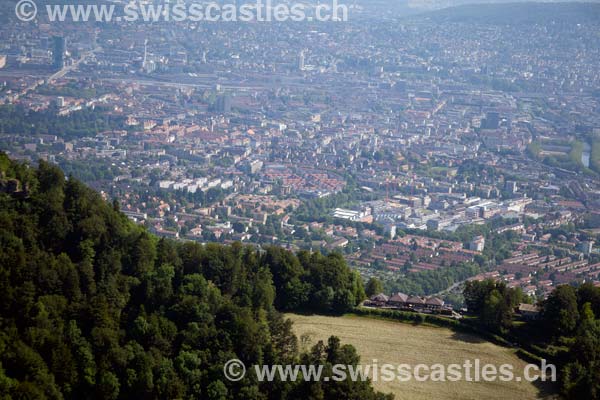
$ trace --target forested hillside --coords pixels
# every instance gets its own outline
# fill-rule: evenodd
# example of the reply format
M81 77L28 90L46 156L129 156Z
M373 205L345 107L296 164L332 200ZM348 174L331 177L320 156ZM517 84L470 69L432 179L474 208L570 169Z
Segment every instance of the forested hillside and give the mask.
M600 398L600 318L600 288L589 282L576 287L569 285L558 285L548 298L540 303L541 313L537 319L516 322L514 316L515 307L523 300L522 290L508 287L505 283L488 280L483 282L471 281L466 284L464 295L468 308L477 318L478 323L487 330L502 335L511 343L519 343L522 348L527 348L558 367L559 388L565 399L574 400L584 399L595 400Z
M0 398L5 399L224 399L228 398L259 399L384 399L389 397L374 392L368 383L356 382L288 383L258 383L250 373L240 382L229 382L223 378L223 363L236 357L248 364L281 364L301 362L358 363L358 357L352 346L341 346L336 339L315 346L309 355L300 355L290 321L285 321L277 310L313 309L326 312L344 312L364 298L360 277L349 270L341 256L304 253L296 255L275 247L262 251L240 245L224 246L174 242L156 238L132 223L99 195L74 179L66 179L57 167L41 162L38 169L13 162L0 152Z

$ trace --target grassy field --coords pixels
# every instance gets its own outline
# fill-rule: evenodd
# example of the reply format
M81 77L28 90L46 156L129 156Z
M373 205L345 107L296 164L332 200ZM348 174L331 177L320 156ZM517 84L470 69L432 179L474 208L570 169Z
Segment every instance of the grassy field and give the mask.
M294 322L294 330L298 337L309 335L308 347L333 335L338 336L342 342L354 345L357 349L363 365L371 364L375 358L380 366L385 363L396 365L404 363L414 365L421 363L431 365L438 363L445 365L456 363L462 365L467 360L481 359L481 365L488 363L496 365L511 364L516 376L521 375L526 363L517 357L512 349L504 348L467 334L457 333L445 328L415 326L397 322L354 316L333 317L287 314ZM419 382L412 380L408 382L373 382L375 389L388 393L393 392L397 399L417 400L454 399L458 400L473 399L524 400L529 399L552 398L544 394L549 387L539 387L527 382L467 382L462 380L458 382Z

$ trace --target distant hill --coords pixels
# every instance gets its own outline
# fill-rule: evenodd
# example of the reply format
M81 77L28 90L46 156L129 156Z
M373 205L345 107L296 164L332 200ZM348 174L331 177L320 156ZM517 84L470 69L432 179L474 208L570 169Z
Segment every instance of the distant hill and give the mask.
M549 23L553 22L578 23L600 23L600 3L578 3L574 2L564 3L512 2L513 3L483 4L468 4L434 11L423 15L431 18L440 22L475 22L496 24Z

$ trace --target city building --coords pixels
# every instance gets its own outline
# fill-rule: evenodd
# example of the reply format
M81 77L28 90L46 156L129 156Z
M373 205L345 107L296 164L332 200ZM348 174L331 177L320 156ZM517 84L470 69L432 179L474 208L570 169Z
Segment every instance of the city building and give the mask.
M231 97L228 93L224 93L220 95L219 95L217 99L215 107L216 107L216 111L220 113L230 113L232 108L231 101Z
M591 254L593 250L593 246L594 242L592 241L583 241L579 244L578 249L586 255L590 255Z
M304 50L302 50L299 55L298 58L298 67L299 71L303 71L306 69L305 60L305 55Z
M485 238L482 236L475 236L469 243L469 250L480 252L484 251L485 245Z
M53 67L56 69L60 69L64 68L65 64L66 40L66 38L62 36L53 36Z

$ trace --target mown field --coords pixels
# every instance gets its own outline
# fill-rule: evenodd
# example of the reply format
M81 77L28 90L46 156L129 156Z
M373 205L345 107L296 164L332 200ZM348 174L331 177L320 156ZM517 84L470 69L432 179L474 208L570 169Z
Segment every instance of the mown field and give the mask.
M517 357L513 349L501 347L471 335L456 332L443 328L419 326L390 321L354 316L333 317L287 314L294 322L294 330L299 338L304 337L309 339L305 347L311 346L319 340L325 340L332 335L338 336L342 342L352 344L357 348L363 365L370 364L376 359L379 365L386 363L397 365L405 363L410 365L423 364L432 365L438 363L445 365L456 363L462 365L467 360L481 359L481 365L488 363L496 365L512 364L516 376L521 374L526 363ZM546 394L550 388L546 385L541 386L526 382L468 382L463 380L456 382L418 382L414 380L407 382L373 382L376 389L387 393L391 392L395 394L397 399L418 400L453 399L460 400L471 399L476 400L483 399L502 400L552 398Z

